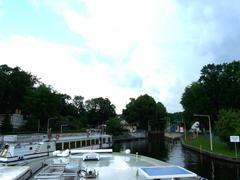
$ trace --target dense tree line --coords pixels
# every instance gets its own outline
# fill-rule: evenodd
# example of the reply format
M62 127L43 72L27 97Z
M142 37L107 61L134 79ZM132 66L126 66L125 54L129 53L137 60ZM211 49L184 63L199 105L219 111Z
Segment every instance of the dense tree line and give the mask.
M25 125L19 130L22 132L46 132L48 125L52 131L59 132L62 125L69 130L76 130L78 131L84 128L96 127L102 124L108 124L107 130L108 132L116 135L121 134L122 128L121 120L125 119L128 123L135 123L139 125L139 128L146 129L150 125L152 130L163 130L165 126L166 109L162 103L156 101L150 96L146 94L137 98L138 99L131 98L130 102L123 111L123 118L116 117L115 107L108 98L104 98L102 97L85 100L83 96L76 96L72 98L68 95L59 93L50 86L48 86L43 83L35 76L30 73L25 71L18 67L12 68L6 65L0 65L0 119L3 114L5 118L2 121L1 129L0 133L5 133L12 132L12 128L10 122L10 115L16 112L21 113L26 121Z
M45 131L47 127L48 122L53 131L59 131L61 124L68 124L68 129L79 130L87 125L91 126L95 126L103 123L115 115L115 106L111 103L109 99L100 97L84 101L84 97L80 96L76 96L72 99L69 95L56 92L52 87L48 86L41 82L34 76L29 73L24 71L18 67L12 68L6 65L0 65L0 114L5 116L4 117L1 128L1 133L10 132L11 130L8 114L12 114L16 112L21 112L27 122L21 130L26 132L35 131Z
M193 114L206 114L211 116L212 126L213 124L214 128L216 123L217 128L215 128L216 132L224 139L224 137L226 141L227 136L222 136L223 129L227 128L227 125L225 128L223 121L227 119L226 116L232 116L233 118L235 112L239 111L240 107L240 61L234 61L230 63L216 64L208 64L202 68L200 77L197 82L194 82L190 85L185 88L185 91L182 96L181 103L184 109L184 118L190 125L194 118L196 121L196 117L193 117ZM233 133L237 133L240 129L230 132ZM236 121L240 124L240 119ZM237 123L235 120L233 124ZM231 131L229 127L229 131Z

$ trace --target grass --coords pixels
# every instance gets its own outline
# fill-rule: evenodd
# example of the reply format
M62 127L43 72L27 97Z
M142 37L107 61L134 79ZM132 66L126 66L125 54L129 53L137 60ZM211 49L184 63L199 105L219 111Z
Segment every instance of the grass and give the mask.
M194 138L193 138L190 136L188 136L187 140L184 140L183 142L188 145L204 150L211 152L210 147L210 143L209 136L199 135L198 137ZM221 141L218 137L214 136L213 139L213 150L212 152L216 154L219 154L232 157L235 157L235 150L230 148L227 144ZM240 157L239 154L238 152L238 157Z

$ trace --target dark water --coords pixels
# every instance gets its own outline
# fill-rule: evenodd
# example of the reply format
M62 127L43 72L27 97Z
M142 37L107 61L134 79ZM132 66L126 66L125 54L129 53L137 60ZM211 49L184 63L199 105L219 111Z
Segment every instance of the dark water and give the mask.
M180 142L174 143L169 142L162 139L154 139L150 140L140 140L134 141L120 142L114 143L113 150L116 152L126 149L131 149L131 152L134 153L138 152L139 154L155 158L169 163L174 165L178 165L183 167L194 172L199 175L210 180L240 180L240 164L235 164L217 160L207 157L186 149L182 147Z

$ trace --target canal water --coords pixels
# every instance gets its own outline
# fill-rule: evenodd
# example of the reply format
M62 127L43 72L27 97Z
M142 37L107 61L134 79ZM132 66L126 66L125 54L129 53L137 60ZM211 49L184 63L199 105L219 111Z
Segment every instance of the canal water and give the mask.
M210 180L240 180L240 164L229 163L224 161L216 160L186 149L182 147L180 141L174 143L167 141L163 139L145 139L147 140L142 140L119 142L115 142L113 148L114 151L117 152L122 151L120 150L130 149L132 154L138 152L138 154L147 156L161 160L169 163L174 165L178 165L183 167L201 176Z

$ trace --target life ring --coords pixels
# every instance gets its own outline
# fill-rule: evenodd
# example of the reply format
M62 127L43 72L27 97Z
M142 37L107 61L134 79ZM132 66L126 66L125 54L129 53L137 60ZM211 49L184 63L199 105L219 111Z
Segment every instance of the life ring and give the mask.
M57 133L56 138L56 139L60 139L58 138L60 137Z

